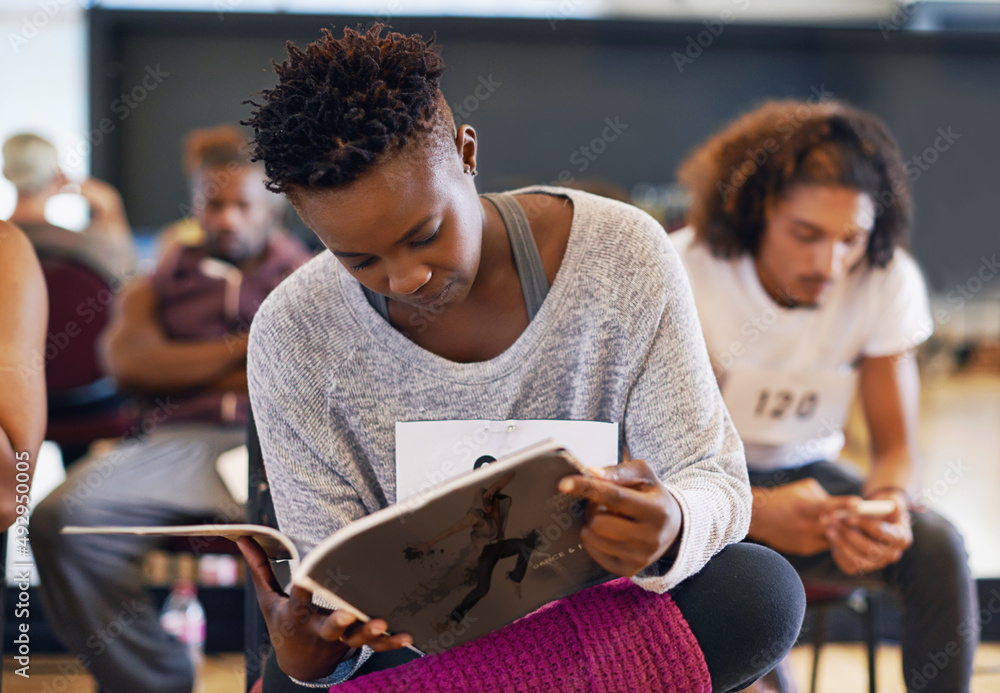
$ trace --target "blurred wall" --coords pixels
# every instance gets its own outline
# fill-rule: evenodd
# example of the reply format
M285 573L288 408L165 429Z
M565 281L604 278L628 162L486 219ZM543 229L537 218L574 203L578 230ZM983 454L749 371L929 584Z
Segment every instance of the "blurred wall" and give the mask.
M731 17L699 23L431 18L389 18L398 31L437 34L448 66L442 88L459 121L474 124L480 136L480 187L487 191L529 183L601 177L630 189L637 184L671 182L676 166L692 147L737 115L766 98L841 98L882 115L892 129L911 168L917 211L913 247L932 288L943 293L968 281L1000 248L1000 236L993 211L1000 149L1000 39L994 35L905 33L886 26L861 29L750 26L731 23ZM356 25L365 18L238 14L225 11L180 14L95 10L90 11L91 132L94 137L93 171L120 184L132 219L137 226L159 226L179 217L187 195L180 169L180 139L188 129L245 118L250 108L242 102L275 81L269 62L284 59L287 38L301 47L318 37L321 26ZM979 291L1000 292L1000 277Z

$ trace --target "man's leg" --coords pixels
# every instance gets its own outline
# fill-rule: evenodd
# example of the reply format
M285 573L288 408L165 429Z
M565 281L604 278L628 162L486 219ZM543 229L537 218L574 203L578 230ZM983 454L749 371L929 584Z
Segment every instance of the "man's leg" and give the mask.
M901 639L904 677L908 690L924 693L968 693L973 665L973 658L979 638L977 593L968 566L968 558L962 538L950 522L932 511L913 514L913 543L900 560L882 571L884 578L900 595L903 606Z
M162 525L211 516L227 522L242 521L242 511L225 489L215 470L215 459L223 452L244 442L241 429L220 429L204 426L166 427L142 441L127 441L107 454L76 464L65 482L38 505L32 516L29 536L41 579L41 595L49 620L72 652L80 657L108 693L155 691L159 693L190 693L194 676L183 645L161 630L157 614L141 581L141 557L160 540L156 538L101 535L63 535L58 532L65 525Z
M882 570L856 578L845 575L836 565L828 552L812 556L785 556L805 580L852 586L886 585L900 597L903 611L901 639L904 675L909 691L963 693L969 690L974 650L978 642L977 599L962 538L949 522L932 511L913 513L913 543L898 562ZM862 480L842 464L820 462L795 470L762 474L750 472L750 484L766 486L777 476L783 484L807 477L815 478L832 495L861 494Z

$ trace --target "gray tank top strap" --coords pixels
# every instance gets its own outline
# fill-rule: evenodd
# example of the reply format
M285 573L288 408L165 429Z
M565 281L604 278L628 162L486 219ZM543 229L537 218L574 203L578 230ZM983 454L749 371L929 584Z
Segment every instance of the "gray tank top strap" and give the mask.
M526 215L512 195L505 193L494 193L481 195L496 207L507 231L527 310L529 322L534 319L547 294L549 287L543 264ZM373 291L362 285L361 289L369 303L386 321L390 321L386 296Z
M386 296L373 291L361 284L362 292L370 304L386 322L390 322L390 318Z
M527 310L529 322L534 319L547 294L549 287L543 264L526 215L512 195L505 193L494 193L481 195L496 207L506 227Z

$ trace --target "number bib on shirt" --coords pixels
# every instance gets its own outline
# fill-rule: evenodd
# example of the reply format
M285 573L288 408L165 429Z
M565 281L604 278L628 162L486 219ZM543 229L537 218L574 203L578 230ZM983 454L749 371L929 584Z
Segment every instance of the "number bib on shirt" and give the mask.
M771 445L782 445L830 436L842 432L857 380L856 371L826 370L794 372L746 368L733 368L726 373L722 389L725 401L741 438L748 442Z
M619 451L617 424L605 422L566 420L450 420L446 421L396 422L396 502L421 493L461 473L472 470L480 459L487 462L553 437L563 444L586 466L609 466L617 463Z

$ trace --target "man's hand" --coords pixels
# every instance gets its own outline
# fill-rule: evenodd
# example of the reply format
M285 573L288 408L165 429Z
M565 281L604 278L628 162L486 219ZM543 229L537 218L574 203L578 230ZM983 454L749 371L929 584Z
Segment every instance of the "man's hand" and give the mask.
M67 186L68 191L77 189L90 207L91 219L91 225L94 230L112 235L120 235L129 236L130 232L121 196L117 189L108 183L94 178L88 178L78 184L71 184Z
M266 555L261 547L250 537L240 537L237 542L250 570L261 610L265 619L278 664L282 671L294 678L305 681L320 679L330 675L351 649L366 645L377 651L387 651L412 644L412 637L406 634L385 635L387 625L384 620L374 619L366 623L359 622L354 616L343 610L332 612L313 605L310 592L301 587L293 585L289 595L285 595L272 572Z
M860 516L849 512L837 512L833 514L826 530L826 536L830 543L832 556L836 564L845 574L854 576L880 569L898 561L913 540L910 517L904 496L890 494L887 498L893 501L895 509L891 514L876 518Z
M782 553L807 556L830 550L831 543L826 531L830 517L834 511L851 509L861 499L856 496L830 496L815 479L808 478L772 488L753 487L753 504L751 526L748 536Z
M583 547L595 561L610 572L625 576L634 575L675 548L682 526L681 509L673 495L665 489L644 460L626 458L621 465L591 470L602 478L579 475L567 476L560 481L559 488L561 492L588 499L587 522L580 534Z

